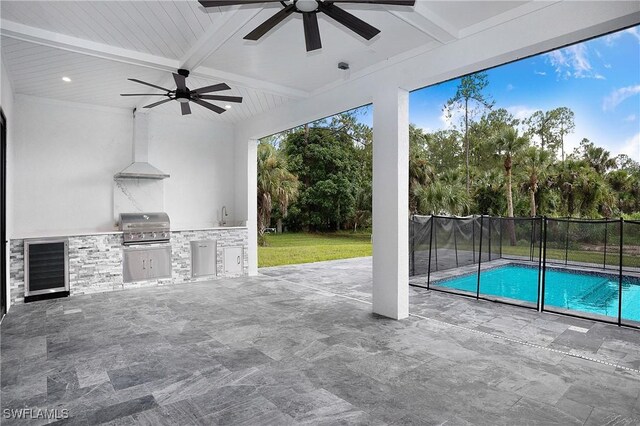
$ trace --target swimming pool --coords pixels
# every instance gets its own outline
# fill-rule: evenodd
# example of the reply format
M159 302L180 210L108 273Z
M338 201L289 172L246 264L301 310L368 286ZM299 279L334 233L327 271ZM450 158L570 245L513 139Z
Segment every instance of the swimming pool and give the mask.
M564 269L546 269L544 304L548 308L559 308L610 317L617 320L619 300L619 289L618 276L613 275L575 272ZM480 276L480 293L529 303L536 304L538 291L538 269L514 264L483 270ZM622 308L622 319L640 321L640 279L629 277L623 277ZM432 285L470 292L475 295L479 276L475 273L433 282Z

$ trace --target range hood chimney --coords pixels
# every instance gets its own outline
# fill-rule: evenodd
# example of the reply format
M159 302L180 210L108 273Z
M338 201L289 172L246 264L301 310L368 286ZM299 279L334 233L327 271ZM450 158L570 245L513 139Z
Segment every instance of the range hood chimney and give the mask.
M114 179L163 179L168 178L171 176L165 173L148 163L148 114L137 114L134 108L133 115L133 162L120 172L114 175Z

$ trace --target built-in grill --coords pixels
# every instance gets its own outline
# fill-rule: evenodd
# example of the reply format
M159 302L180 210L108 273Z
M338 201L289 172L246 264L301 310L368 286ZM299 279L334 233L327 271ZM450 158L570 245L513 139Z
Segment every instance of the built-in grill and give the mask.
M170 241L170 221L168 215L162 212L156 212L152 213L121 213L119 221L120 230L123 232L124 241L124 245L139 244L165 243Z

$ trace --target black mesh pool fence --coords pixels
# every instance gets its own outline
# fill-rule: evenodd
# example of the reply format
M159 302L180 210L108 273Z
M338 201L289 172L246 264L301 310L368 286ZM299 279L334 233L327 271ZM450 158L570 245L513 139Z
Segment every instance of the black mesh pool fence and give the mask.
M510 218L485 216L452 217L448 216L412 216L410 223L410 267L411 285L493 301L635 327L640 327L640 221L617 219L585 220L580 219L535 217L531 218Z

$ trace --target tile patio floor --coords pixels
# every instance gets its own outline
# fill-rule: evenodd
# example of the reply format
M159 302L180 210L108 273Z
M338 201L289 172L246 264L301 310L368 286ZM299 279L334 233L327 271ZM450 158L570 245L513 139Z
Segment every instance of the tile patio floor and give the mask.
M628 329L411 288L411 317L402 321L387 320L370 314L371 258L262 269L261 276L88 295L14 306L1 325L1 409L26 407L69 410L68 424L205 424L285 425L290 424L473 424L489 425L558 424L640 424L640 331ZM10 421L2 417L1 424L42 424L48 421Z

